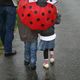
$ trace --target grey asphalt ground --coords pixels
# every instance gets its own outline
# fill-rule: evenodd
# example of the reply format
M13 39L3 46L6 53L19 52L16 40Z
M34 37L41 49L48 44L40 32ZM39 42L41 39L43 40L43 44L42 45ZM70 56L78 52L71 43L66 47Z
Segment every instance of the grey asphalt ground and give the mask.
M55 64L52 66L51 64L49 70L42 69L44 68L42 67L43 59L42 52L37 51L37 67L36 71L31 71L27 70L25 66L24 65L24 45L22 41L21 43L18 33L18 31L15 32L15 38L13 42L13 48L17 50L17 54L14 56L7 58L3 56L5 55L0 55L0 80L80 80L80 0L60 0L59 2L60 12L62 15L62 21L60 25L56 25L55 28L56 26L56 32L57 36L56 40L55 55Z

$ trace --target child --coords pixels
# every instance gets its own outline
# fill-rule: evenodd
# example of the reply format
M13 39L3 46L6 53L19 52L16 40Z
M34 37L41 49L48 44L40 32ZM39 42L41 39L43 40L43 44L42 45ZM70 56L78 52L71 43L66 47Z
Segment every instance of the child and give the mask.
M44 31L41 31L39 35L40 39L39 45L39 49L43 51L44 60L43 65L44 68L48 69L49 68L48 57L48 52L49 50L50 59L50 63L54 63L55 59L54 60L54 55L55 41L56 35L54 26L50 27L48 30ZM55 1L57 0L53 1L54 5L57 1ZM49 0L48 2L52 4Z
M24 43L24 50L25 48L24 53L24 64L28 66L30 66L28 67L32 70L35 70L36 68L36 59L37 45L37 39L38 35L37 32L30 29L21 23L20 18L18 21L18 25L20 37L21 39Z

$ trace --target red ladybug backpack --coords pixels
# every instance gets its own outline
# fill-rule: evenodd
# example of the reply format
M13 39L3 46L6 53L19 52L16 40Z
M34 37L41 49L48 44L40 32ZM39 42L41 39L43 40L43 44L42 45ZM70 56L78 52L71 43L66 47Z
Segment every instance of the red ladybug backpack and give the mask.
M25 26L26 24L26 27L28 27L33 30L46 30L50 27L55 24L57 16L57 10L55 6L49 3L48 3L44 0L39 0L36 2L32 2L30 3L26 1L28 0L20 0L18 5L17 12L18 16L20 17L21 21Z

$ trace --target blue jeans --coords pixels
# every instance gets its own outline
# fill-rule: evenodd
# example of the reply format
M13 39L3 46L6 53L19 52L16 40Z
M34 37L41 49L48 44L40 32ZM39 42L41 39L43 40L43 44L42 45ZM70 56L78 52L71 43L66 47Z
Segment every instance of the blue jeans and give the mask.
M16 18L16 7L12 6L0 6L0 37L4 47L5 52L12 52L12 41L14 37L14 30Z
M36 57L37 49L37 40L36 40L32 42L27 42L26 40L25 45L25 50L24 55L25 61L29 62L31 64L36 65L37 55Z

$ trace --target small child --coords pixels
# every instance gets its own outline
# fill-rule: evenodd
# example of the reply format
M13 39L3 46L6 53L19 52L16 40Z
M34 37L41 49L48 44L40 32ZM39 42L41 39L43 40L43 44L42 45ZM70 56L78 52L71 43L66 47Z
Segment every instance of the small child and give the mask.
M28 65L31 70L35 70L36 68L36 64L37 56L36 58L37 48L37 39L38 35L37 32L30 29L21 23L20 18L18 21L18 25L20 37L21 39L24 43L24 50L25 48L24 53L24 63L27 67Z
M49 60L48 56L48 52L49 50L50 59L50 63L54 63L55 60L54 55L55 41L56 35L54 26L50 27L48 30L42 31L39 33L40 42L39 43L39 50L43 51L44 60L43 65L44 68L48 69L49 67L48 58ZM52 4L54 4L58 1L54 0L52 1L54 2L48 1L48 2Z

